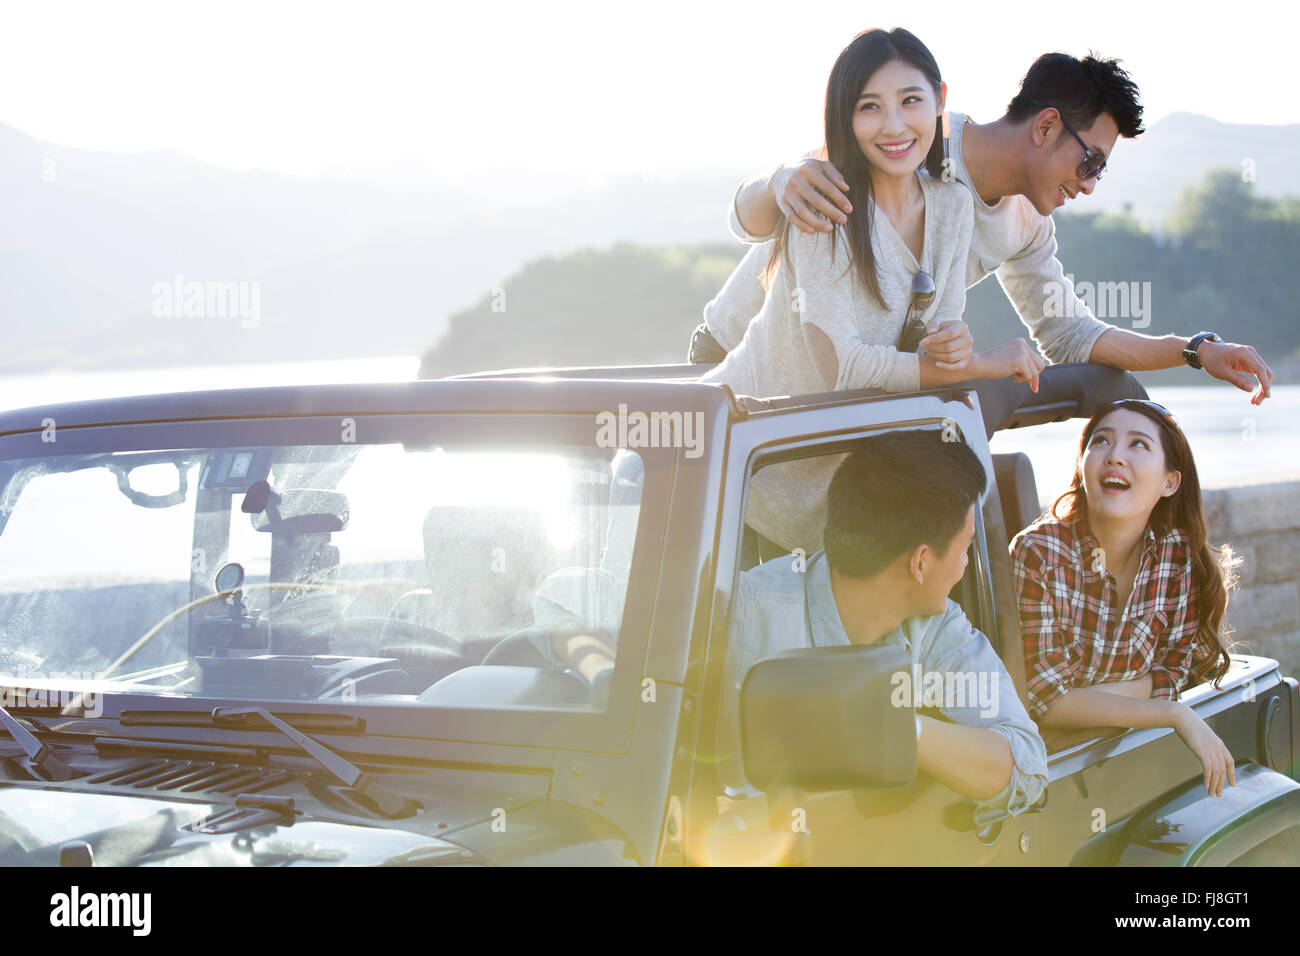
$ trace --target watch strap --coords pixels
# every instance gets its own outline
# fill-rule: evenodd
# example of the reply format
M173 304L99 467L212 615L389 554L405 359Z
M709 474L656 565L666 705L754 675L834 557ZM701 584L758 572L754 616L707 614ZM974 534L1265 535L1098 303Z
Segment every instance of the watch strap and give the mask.
M1198 346L1205 341L1222 342L1222 340L1215 332L1203 331L1198 333L1189 340L1187 345L1183 350L1183 356L1188 365L1197 369L1204 368L1197 353Z

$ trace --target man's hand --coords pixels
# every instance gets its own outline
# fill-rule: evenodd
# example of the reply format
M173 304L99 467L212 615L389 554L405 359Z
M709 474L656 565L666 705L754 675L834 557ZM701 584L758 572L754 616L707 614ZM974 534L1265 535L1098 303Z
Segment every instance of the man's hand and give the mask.
M833 227L832 222L844 224L853 206L843 194L850 187L839 172L829 161L809 157L801 160L792 166L780 165L769 178L769 188L779 208L791 225L805 233L830 232ZM829 218L824 220L818 213Z
M1247 392L1254 391L1250 402L1257 406L1270 396L1272 377L1270 369L1253 347L1231 343L1218 343L1206 341L1198 345L1197 354L1205 371L1214 377L1228 382ZM1256 379L1259 385L1256 391Z
M556 658L578 673L590 687L594 684L597 676L603 671L614 666L615 658L615 650L603 639L594 635L557 632L551 636L551 651Z
M928 334L920 341L920 348L935 360L937 366L942 369L955 371L965 368L969 363L972 355L973 339L968 327L962 320L943 320L933 319L926 324Z
M994 349L975 355L972 362L976 371L974 378L995 379L1009 377L1018 382L1028 382L1033 391L1037 393L1039 375L1045 367L1046 362L1033 345L1021 337Z

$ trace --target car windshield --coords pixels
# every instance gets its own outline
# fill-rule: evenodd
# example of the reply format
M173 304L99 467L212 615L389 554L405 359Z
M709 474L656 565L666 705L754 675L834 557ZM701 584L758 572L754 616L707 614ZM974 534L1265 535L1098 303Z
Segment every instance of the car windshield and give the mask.
M591 634L612 648L618 639L640 506L642 461L633 451L565 445L346 443L159 449L42 456L0 462L0 682L123 689L142 694L405 705L599 710L601 683L567 670L555 635Z

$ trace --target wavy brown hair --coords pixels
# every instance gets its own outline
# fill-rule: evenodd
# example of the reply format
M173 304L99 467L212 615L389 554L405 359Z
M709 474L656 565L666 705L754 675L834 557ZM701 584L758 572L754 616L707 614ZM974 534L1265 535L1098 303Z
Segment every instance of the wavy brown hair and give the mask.
M1192 555L1194 597L1197 620L1191 682L1219 681L1228 670L1230 642L1225 616L1229 593L1236 585L1241 561L1227 544L1217 548L1209 545L1200 485L1190 445L1178 424L1156 405L1141 400L1127 399L1100 406L1085 426L1080 442L1076 469L1069 489L1055 500L1050 513L1059 520L1087 519L1087 498L1082 476L1082 462L1094 430L1106 415L1122 407L1142 415L1157 425L1167 469L1181 472L1181 482L1172 496L1160 498L1153 509L1147 522L1158 539L1174 529L1181 529L1188 538ZM1057 511L1069 499L1064 512Z
M875 29L862 32L838 55L827 84L824 122L827 159L841 173L850 188L846 194L852 208L843 227L836 225L830 234L832 261L840 228L844 229L849 252L850 268L882 307L889 308L881 292L872 244L873 224L871 167L858 142L853 129L854 114L864 86L879 69L895 59L918 69L925 75L938 97L942 82L939 67L929 49L914 35L901 27L890 31ZM784 221L777 233L762 280L766 288L783 258L789 268L789 221ZM924 161L927 171L937 179L942 176L944 152L942 117L937 116L935 137Z

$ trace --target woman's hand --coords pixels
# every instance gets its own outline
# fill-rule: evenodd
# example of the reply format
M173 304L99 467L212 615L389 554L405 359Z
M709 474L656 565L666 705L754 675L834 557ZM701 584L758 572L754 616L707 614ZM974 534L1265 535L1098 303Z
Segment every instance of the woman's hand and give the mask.
M920 341L920 346L936 363L938 368L954 371L967 367L972 357L973 338L966 323L960 319L944 320L933 319L926 324L928 334Z
M993 379L1009 377L1018 382L1028 382L1034 392L1038 392L1038 378L1047 363L1029 342L1022 338L1018 338L994 349L977 354L973 359L977 374L971 377Z
M845 223L853 206L843 194L848 191L848 184L836 168L828 161L807 157L792 166L781 165L773 172L769 180L769 188L779 208L791 225L805 233L830 232L834 223Z
M1228 785L1235 786L1235 762L1228 748L1207 724L1186 705L1179 704L1172 726L1202 764L1206 792L1215 797L1222 795L1225 779Z

